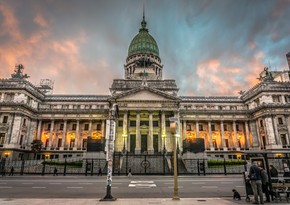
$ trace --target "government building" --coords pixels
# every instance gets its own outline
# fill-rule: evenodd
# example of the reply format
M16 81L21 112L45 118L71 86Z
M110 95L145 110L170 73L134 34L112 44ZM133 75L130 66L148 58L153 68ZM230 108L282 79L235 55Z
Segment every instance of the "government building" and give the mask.
M110 113L113 105L117 103L119 110L116 126L114 148L114 152L126 152L132 155L153 155L165 152L169 153L173 152L173 140L176 139L180 157L192 157L198 156L228 159L243 159L245 150L269 150L282 151L289 150L290 144L290 97L289 68L278 71L270 71L267 67L261 68L261 72L258 77L259 83L249 88L241 88L241 92L235 96L179 96L179 89L174 79L164 79L163 75L164 69L159 53L158 46L154 38L150 35L144 16L139 31L130 43L126 60L124 66L124 78L114 79L107 95L60 95L52 94L53 84L51 80L43 79L39 85L35 85L30 82L22 64L16 65L11 77L0 79L0 157L12 160L32 159L31 143L35 140L42 140L42 149L35 158L42 159L46 157L52 159L77 158L84 158L88 156L87 147L89 139L93 139L105 144L107 131L106 122L110 117ZM170 118L176 119L177 125L177 133L174 139L170 131ZM290 68L290 52L286 56ZM198 146L194 146L198 139L202 139Z

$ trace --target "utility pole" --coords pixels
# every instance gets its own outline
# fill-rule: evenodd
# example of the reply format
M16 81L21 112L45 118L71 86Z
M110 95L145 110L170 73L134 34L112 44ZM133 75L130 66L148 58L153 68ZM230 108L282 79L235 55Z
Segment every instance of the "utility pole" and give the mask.
M109 120L107 120L107 127L109 128L106 135L107 157L106 155L107 165L107 181L106 196L102 199L99 201L114 201L118 198L113 197L111 193L112 179L112 170L113 160L114 144L116 128L116 123L115 121L118 117L119 113L118 106L117 104L113 104L110 114Z
M172 135L173 139L174 158L174 194L172 199L175 200L180 200L179 196L178 195L178 187L177 170L177 154L176 149L177 151L176 142L176 138L177 138L176 134L178 129L178 124L177 126L178 119L175 117L171 117L170 119L169 117L170 123L170 131Z

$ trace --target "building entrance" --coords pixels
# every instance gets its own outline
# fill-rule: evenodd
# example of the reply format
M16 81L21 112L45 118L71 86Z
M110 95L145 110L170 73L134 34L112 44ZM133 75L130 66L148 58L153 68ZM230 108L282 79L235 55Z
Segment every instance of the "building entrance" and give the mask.
M145 152L146 150L147 152L147 135L141 135L141 153Z

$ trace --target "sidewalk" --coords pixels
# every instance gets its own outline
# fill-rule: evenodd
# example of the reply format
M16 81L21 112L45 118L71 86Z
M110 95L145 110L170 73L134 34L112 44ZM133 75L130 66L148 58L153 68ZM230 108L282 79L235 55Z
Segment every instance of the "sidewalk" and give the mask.
M135 204L142 205L224 205L247 204L252 204L247 202L244 200L236 201L230 198L182 198L179 200L173 200L170 198L161 199L161 198L141 198L122 199L124 198L113 201L99 201L99 199L0 199L0 204L3 205L112 205L137 205ZM274 203L264 203L267 205L278 204L273 202Z

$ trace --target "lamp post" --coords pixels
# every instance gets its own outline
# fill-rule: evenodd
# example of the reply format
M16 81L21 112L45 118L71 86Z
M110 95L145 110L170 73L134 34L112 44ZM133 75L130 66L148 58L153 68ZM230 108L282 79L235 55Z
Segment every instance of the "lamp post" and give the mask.
M109 126L108 136L106 136L107 142L106 141L107 147L107 183L106 196L102 199L99 201L114 201L118 198L116 198L111 195L112 177L112 173L113 155L112 157L114 150L114 142L115 136L116 124L115 119L118 118L118 112L119 112L117 104L113 104L112 108L110 112L110 116L109 123L107 123L107 126Z
M176 135L178 127L177 123L178 121L179 120L175 117L171 117L170 119L169 117L170 123L170 131L173 137L173 141L174 159L174 194L172 199L175 200L180 200L179 196L178 195L178 187L177 170L177 154L176 149L177 151L176 142Z

